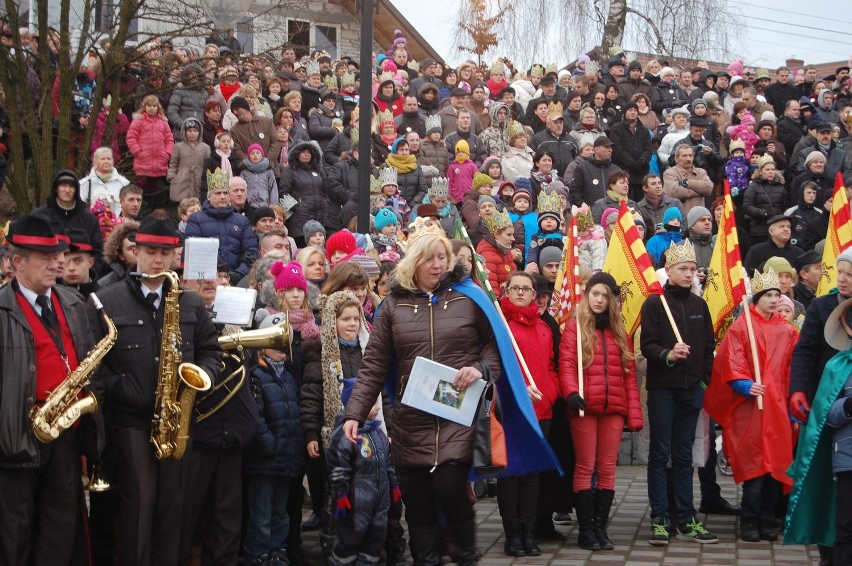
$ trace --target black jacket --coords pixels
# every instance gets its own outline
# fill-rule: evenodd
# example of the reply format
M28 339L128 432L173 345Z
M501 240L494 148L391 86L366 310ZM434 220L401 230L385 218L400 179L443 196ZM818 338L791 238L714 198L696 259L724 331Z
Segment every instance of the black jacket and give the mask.
M641 308L642 329L641 336L641 351L647 360L646 389L667 388L687 389L703 383L709 384L711 375L715 343L715 337L710 313L706 302L687 288L676 287L671 284L665 284L665 296L683 341L690 346L690 354L686 359L677 361L670 367L666 362L666 357L673 348L677 341L664 309L659 295L650 295Z
M788 157L788 168L792 169L793 164L792 159L793 152L796 145L807 133L807 126L800 120L793 120L786 116L782 116L777 123L777 137L783 146Z
M577 155L578 151L571 135L566 130L557 138L546 128L534 135L530 145L536 151L548 150L554 155L553 164L553 169L557 170L560 174L564 174L568 166L574 159Z
M767 260L772 257L782 257L788 260L792 265L795 261L803 252L801 248L789 243L784 248L779 248L770 237L769 240L755 245L750 248L744 262L744 267L749 275Z
M805 319L797 342L793 352L790 374L789 393L804 392L810 401L812 401L826 364L838 351L828 345L824 337L824 329L831 312L846 298L833 291L826 295L818 297L812 300L806 312Z
M0 359L0 429L0 468L31 468L41 464L39 443L32 432L30 412L36 400L36 353L34 349L33 335L28 321L18 302L15 289L11 283L0 288L0 345L4 354ZM70 289L54 286L52 292L57 293L70 330L74 338L75 351L79 362L84 359L93 346L92 334L89 328L85 306L80 296ZM103 398L97 383L88 388L94 392L100 404Z
M159 372L164 310L169 283L164 283L160 306L156 314L152 312L144 298L138 280L129 276L122 283L114 284L98 293L106 313L111 317L118 331L116 343L106 356L93 381L103 388L105 401L103 409L108 413L111 426L146 429L151 427ZM221 355L216 329L200 297L192 293L182 293L178 302L182 361L194 363L204 369L215 384L219 372ZM106 334L102 324L96 324L93 330L96 341ZM94 317L93 307L89 305L90 317Z
M324 222L329 233L338 231L345 226L341 214L342 207L348 202L357 202L358 188L358 169L359 161L351 156L349 160L338 161L332 168L327 169L325 180L325 191L328 201L328 210ZM377 170L371 166L371 176L377 176Z
M589 157L578 162L569 192L571 204L579 206L583 203L591 205L600 199L606 196L608 178L614 172L620 170L611 160L599 161L593 157Z
M634 133L625 121L614 124L610 130L609 137L614 145L611 161L630 174L629 184L641 184L645 175L648 173L650 160L653 152L650 133L637 119Z

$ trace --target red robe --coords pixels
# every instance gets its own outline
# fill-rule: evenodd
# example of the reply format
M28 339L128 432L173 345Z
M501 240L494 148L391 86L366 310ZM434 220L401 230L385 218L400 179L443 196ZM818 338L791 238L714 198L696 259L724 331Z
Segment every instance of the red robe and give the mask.
M793 484L786 472L793 459L792 429L787 410L787 395L792 354L798 335L794 327L786 323L784 316L776 312L768 321L751 305L751 313L762 379L766 392L763 396L763 411L758 410L756 398L743 396L728 385L729 381L744 379L754 380L752 357L745 314L733 323L719 346L713 366L711 382L705 393L704 407L708 414L722 426L726 448L735 481L741 483L768 473L784 485L786 493Z

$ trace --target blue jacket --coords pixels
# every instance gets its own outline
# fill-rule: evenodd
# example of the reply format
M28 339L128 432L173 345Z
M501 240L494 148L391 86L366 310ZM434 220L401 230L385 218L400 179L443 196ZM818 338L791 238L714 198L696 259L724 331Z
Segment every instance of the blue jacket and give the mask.
M657 234L650 238L646 245L646 249L653 261L655 267L659 265L662 256L673 243L679 243L683 241L683 236L681 232L677 231L675 232L665 232Z
M256 402L259 408L257 433L251 448L245 454L244 470L249 475L269 475L289 477L301 477L306 467L306 445L299 415L299 394L300 384L290 372L285 370L278 376L264 357L251 373Z
M831 406L826 424L834 429L832 437L833 447L832 456L833 473L852 471L852 418L845 416L844 405L846 398L852 396L852 374L846 381L839 397Z
M197 237L216 238L220 241L218 255L228 266L229 270L243 275L247 274L252 264L259 254L258 241L247 218L239 214L230 206L223 209L213 208L209 202L205 202L202 210L191 215L187 221L185 237Z

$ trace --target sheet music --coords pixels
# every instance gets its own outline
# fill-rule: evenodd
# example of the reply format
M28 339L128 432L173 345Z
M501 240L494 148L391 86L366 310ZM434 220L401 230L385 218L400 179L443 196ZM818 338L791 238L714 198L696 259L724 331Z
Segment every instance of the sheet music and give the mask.
M253 310L255 306L257 291L253 289L247 289L235 287L223 286L217 286L213 307L215 313L214 322L226 324L233 324L241 326L247 326L251 323Z
M184 251L184 265L183 278L187 280L215 280L217 277L217 265L219 244L219 240L215 238L197 238L191 237L186 240Z

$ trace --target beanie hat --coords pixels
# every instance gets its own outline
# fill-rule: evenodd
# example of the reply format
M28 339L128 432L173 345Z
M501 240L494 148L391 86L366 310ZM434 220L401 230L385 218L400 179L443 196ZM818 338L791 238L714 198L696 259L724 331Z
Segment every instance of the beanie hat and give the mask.
M366 273L368 277L376 277L380 275L380 268L376 261L362 252L354 254L347 260L351 262L356 263L362 267Z
M796 271L787 259L779 256L772 256L764 264L763 270L764 274L771 267L777 274L786 273L794 277L796 276Z
M604 284L610 289L614 296L618 297L620 294L620 288L613 276L605 272L601 271L592 275L589 279L586 285L586 289L589 290L595 285L600 284Z
M397 216L390 208L383 208L378 210L374 219L374 225L377 231L381 231L385 227L391 225L398 225L399 223Z
M329 237L326 243L326 255L329 260L338 250L348 254L354 251L357 248L355 238L350 231L344 229L336 233Z
M250 155L252 151L256 150L260 152L262 157L265 157L265 153L261 145L254 143L256 144L252 144L247 148L246 155Z
M805 157L804 164L806 168L813 162L818 160L825 163L826 159L825 155L819 150L814 150Z
M297 261L292 261L285 265L283 261L277 261L270 267L270 272L274 278L274 286L276 291L282 291L293 288L298 288L307 291L307 281L302 271L301 265Z
M560 262L564 251L557 245L549 245L540 249L538 263L540 268L549 263Z
M392 144L391 149L391 153L396 154L398 154L398 147L400 143L404 143L407 145L408 141L404 139L406 138L397 138Z
M704 207L700 206L696 206L691 209L687 214L687 227L690 228L701 218L705 216L709 216L712 218L710 211Z
M532 194L532 187L530 179L527 177L520 177L515 180L515 190L517 191L524 190Z
M538 220L538 225L540 230L542 225L543 220L550 218L555 220L557 224L557 231L561 221L561 218L559 214L553 211L545 211L539 213Z
M252 111L248 102L243 96L236 95L231 98L230 102L230 106L232 113L237 109L241 108L250 111Z
M642 64L637 60L632 60L628 66L628 70L642 70Z
M485 187L489 187L489 190L492 185L492 180L489 176L482 173L477 172L474 176L472 182L472 189L477 191L481 188Z
M455 146L455 153L463 153L470 154L470 149L467 141L463 140L459 140Z
M617 221L619 210L613 207L608 207L603 213L601 217L601 226L605 227L612 222Z
M838 265L841 261L849 263L852 263L852 247L850 247L838 255L836 262Z
M740 119L740 124L744 127L751 125L755 125L755 119L747 110Z
M671 220L675 218L681 222L683 222L683 218L681 213L679 209L672 206L665 210L663 217L663 225L667 225Z
M701 105L705 106L706 109L707 105L707 102L702 98L698 98L694 100L693 100L691 104L690 105L691 109L694 111L697 106Z
M514 207L517 199L525 198L531 206L532 199L531 195L526 189L518 190L517 188L513 195L511 201Z
M276 219L276 215L274 210L266 205L255 210L252 216L252 224L257 224L258 221L264 218L269 218Z
M791 299L787 296L782 294L779 299L779 306L785 306L789 308L794 311L795 311L795 306L792 299Z
M481 195L478 200L477 206L480 207L485 203L490 203L496 206L496 202L494 198L488 195Z
M479 170L481 173L486 174L488 173L488 169L495 163L500 166L502 172L502 166L500 158L492 155L486 158L483 163Z
M303 235L306 240L315 234L319 232L326 236L326 230L324 226L319 222L313 219L306 222L303 228Z

